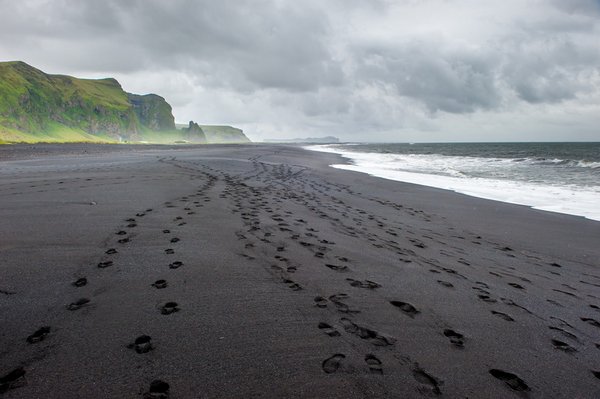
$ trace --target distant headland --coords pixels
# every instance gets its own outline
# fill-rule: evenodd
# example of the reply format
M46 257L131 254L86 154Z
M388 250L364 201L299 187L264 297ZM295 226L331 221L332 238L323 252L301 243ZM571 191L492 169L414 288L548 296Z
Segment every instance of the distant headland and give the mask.
M332 144L339 143L340 140L336 137L330 136L325 136L327 137L307 138L283 139L265 139L264 142L267 143L301 143L305 144L309 143L316 144Z
M184 127L175 124L172 108L164 98L155 94L139 95L125 92L117 80L112 78L100 79L81 79L64 75L51 75L20 61L0 62L0 143L70 142L127 143L156 143L160 144L181 143L241 143L250 142L242 130L228 126L200 125L192 121Z

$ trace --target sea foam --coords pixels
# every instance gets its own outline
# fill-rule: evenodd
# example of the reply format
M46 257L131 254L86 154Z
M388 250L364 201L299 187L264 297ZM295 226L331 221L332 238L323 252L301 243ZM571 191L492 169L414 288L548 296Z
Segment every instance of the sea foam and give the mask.
M512 180L506 170L519 163L527 164L540 162L559 163L561 160L544 160L497 158L451 157L434 154L393 154L345 151L338 146L306 146L307 150L336 153L350 160L350 164L335 164L331 167L365 173L376 177L439 188L481 198L528 206L536 209L579 216L600 221L600 185L592 186L580 186L573 184L553 184L548 181L534 181ZM595 163L587 163L584 167L596 168Z

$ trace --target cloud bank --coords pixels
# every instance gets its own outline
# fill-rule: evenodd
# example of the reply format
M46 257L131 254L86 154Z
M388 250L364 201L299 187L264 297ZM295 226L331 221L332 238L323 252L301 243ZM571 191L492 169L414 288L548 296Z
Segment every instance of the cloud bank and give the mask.
M342 0L319 1L251 0L228 1L156 0L107 1L61 0L0 0L0 60L23 60L46 71L88 77L115 76L128 91L161 93L173 106L176 119L183 122L192 119L207 123L226 123L242 126L252 139L332 135L352 141L425 141L600 140L600 1L592 0L526 2L514 0L493 3L468 0L378 1Z

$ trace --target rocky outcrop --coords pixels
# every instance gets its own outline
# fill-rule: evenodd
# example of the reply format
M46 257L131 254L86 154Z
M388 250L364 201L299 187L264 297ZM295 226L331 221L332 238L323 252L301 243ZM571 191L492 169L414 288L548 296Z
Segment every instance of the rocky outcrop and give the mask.
M190 121L188 127L182 129L184 135L185 140L191 143L198 143L202 144L207 143L207 139L205 134L203 130L196 122Z
M159 131L164 131L175 130L175 124L171 106L166 101L164 98L155 94L140 95L129 93L127 93L128 98L138 119L142 125L152 130Z
M19 136L24 141L49 141L122 140L136 140L142 128L142 125L120 84L113 78L93 80L61 75L50 75L22 62L0 63L0 139L6 131L18 141Z

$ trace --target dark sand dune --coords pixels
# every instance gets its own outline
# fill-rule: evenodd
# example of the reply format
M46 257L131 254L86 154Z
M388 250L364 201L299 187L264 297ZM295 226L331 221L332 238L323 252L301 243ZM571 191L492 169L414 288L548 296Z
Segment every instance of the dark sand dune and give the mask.
M142 147L74 145L70 146L2 147L0 153L0 396L7 398L247 398L254 397L351 398L374 397L409 398L599 398L600 390L600 222L544 212L329 168L328 164L342 162L336 156L281 146Z

